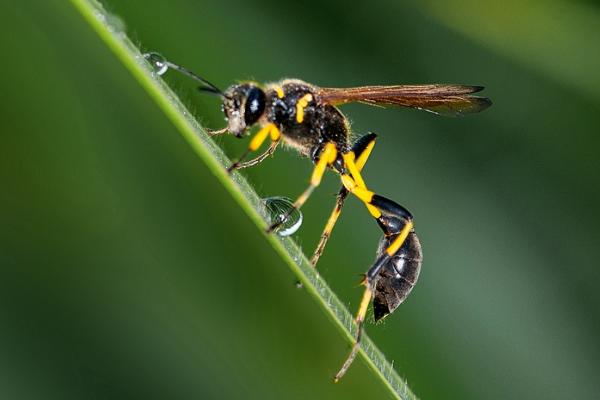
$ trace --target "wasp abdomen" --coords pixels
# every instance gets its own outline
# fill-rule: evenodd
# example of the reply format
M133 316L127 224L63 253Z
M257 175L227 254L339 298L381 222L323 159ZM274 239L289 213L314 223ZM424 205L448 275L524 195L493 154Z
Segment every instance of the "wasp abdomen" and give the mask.
M409 295L417 281L420 272L422 260L422 254L420 242L415 232L411 231L405 241L396 254L389 259L381 270L376 280L373 306L374 316L376 322L393 312ZM391 235L383 237L380 241L377 253L378 258L383 253L398 235Z

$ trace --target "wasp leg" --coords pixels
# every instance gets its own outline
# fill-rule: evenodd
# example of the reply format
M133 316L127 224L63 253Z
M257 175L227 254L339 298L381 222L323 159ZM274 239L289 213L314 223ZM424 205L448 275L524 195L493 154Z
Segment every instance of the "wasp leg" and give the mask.
M345 188L364 202L372 216L377 219L378 223L386 236L395 235L394 240L382 252L377 258L375 262L367 272L363 283L366 287L365 292L355 319L358 330L352 350L334 380L338 381L346 372L354 360L359 350L363 327L364 318L369 304L372 298L377 276L386 264L399 250L413 228L412 216L408 210L393 201L368 190L354 160L356 156L351 152L343 155L345 165L351 175L342 173L341 177Z
M414 227L412 220L400 219L391 219L394 221L386 227L396 232L389 234L396 236L383 253L379 256L371 267L367 272L364 279L371 284L379 274L382 268L398 251L402 246L410 233Z
M267 233L271 232L284 222L294 211L300 209L310 196L314 190L320 183L328 165L332 165L336 159L338 153L335 144L331 143L327 143L321 152L312 174L309 185L305 191L299 196L290 209L282 219L274 223L266 229Z
M341 188L336 198L336 203L329 217L322 234L321 235L319 242L311 258L310 262L312 266L316 268L316 265L324 250L326 244L341 213L343 205L348 194L348 192L345 188Z
M363 283L366 288L358 311L355 320L357 327L357 331L354 344L348 356L343 365L335 376L333 381L337 382L344 376L356 357L360 348L360 343L364 328L364 321L369 303L371 302L375 288L376 278L383 267L396 253L400 248L413 228L413 224L411 220L407 220L392 217L384 220L387 229L391 231L397 231L397 236L377 259L367 272ZM397 223L400 223L400 228Z
M326 224L317 246L310 261L312 266L315 267L324 250L326 244L339 217L341 213L344 202L349 192L343 185L340 189L336 198L336 203ZM375 133L368 133L357 140L352 147L352 151L357 155L356 164L359 171L362 170L375 144L375 140L377 136Z
M384 217L388 216L412 220L412 214L402 206L393 201L368 190L354 160L356 155L351 151L343 155L344 165L351 174L345 173L341 174L341 179L344 186L349 192L353 194L363 202L373 217L379 220L382 216ZM385 227L379 224L387 235L388 233Z
M226 169L230 173L234 170L239 168L240 165L244 158L251 152L258 150L267 138L270 137L273 142L278 142L281 136L281 133L275 124L269 123L262 128L252 139L249 144L248 149L241 155L239 159Z
M352 157L346 157L346 153L344 156L345 163L352 175L342 174L341 178L346 189L360 199L367 207L372 216L377 219L378 223L386 236L393 235L398 235L396 239L390 244L386 250L386 254L390 257L394 255L399 249L413 227L412 218L412 214L405 208L394 201L374 193L366 188ZM366 276L372 278L376 276L376 272L373 276Z
M334 382L338 382L346 372L354 360L360 348L360 341L362 336L364 320L367 312L368 306L371 301L373 294L373 289L369 282L365 281L364 283L366 287L355 319L357 326L357 331L355 341L349 355L343 365L334 378Z
M254 166L258 164L274 153L279 143L279 140L275 141L272 141L268 149L260 155L248 161L244 162L238 162L234 169L242 169Z
M211 137L220 135L225 133L228 131L228 127L226 127L218 130L206 129L206 133Z

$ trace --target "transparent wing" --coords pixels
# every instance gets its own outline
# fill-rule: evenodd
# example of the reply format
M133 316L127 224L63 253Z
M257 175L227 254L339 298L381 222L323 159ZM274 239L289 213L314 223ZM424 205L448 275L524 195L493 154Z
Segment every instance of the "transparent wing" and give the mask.
M357 102L378 106L398 106L419 109L446 116L460 116L465 114L476 113L488 108L492 103L488 98L470 95L484 89L480 86L475 86L443 84L428 84L425 85L366 86L351 88L320 88L319 95L322 101L335 105Z

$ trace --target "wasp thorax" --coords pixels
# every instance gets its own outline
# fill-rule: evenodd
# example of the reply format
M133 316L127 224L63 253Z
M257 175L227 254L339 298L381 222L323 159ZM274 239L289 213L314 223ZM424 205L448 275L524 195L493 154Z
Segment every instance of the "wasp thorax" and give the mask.
M264 91L255 85L247 83L245 84L231 86L224 94L223 110L228 122L228 130L235 135L239 137L243 135L246 129L258 121L265 111L266 99Z

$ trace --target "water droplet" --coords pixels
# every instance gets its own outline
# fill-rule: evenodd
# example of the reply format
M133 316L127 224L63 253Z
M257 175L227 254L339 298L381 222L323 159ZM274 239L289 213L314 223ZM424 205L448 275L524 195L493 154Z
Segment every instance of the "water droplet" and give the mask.
M146 60L151 64L155 71L158 75L162 75L168 70L168 66L167 61L163 56L158 53L154 52L150 52L143 55Z
M276 196L277 197L270 197L263 199L268 213L269 221L270 224L283 221L275 231L281 236L285 237L294 234L300 227L303 221L303 216L300 210L293 209L293 202L289 198ZM284 221L285 215L292 210L292 211L288 218Z

